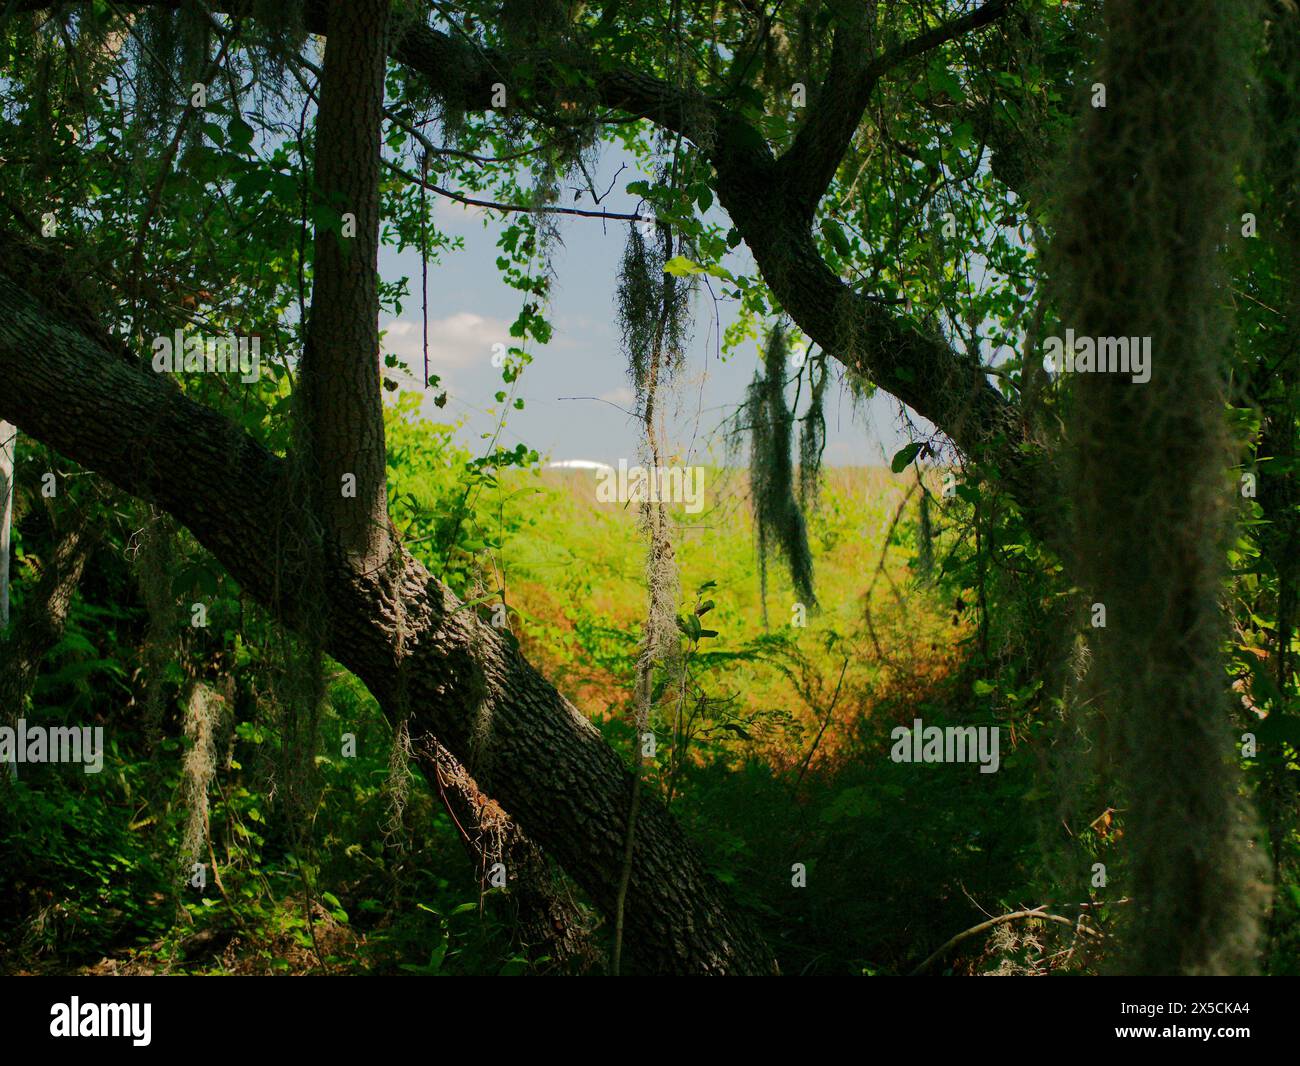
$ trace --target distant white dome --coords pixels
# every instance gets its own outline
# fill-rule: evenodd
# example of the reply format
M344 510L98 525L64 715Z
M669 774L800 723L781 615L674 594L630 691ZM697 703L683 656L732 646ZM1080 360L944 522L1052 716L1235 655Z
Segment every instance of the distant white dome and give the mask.
M552 462L547 465L546 469L575 469L601 471L613 471L613 467L602 462L579 459L571 459Z

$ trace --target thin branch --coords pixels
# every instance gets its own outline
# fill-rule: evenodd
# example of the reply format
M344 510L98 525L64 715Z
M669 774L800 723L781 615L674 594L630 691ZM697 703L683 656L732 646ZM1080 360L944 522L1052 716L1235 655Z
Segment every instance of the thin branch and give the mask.
M790 147L781 157L777 164L787 181L792 204L802 216L811 219L817 203L830 185L879 80L907 61L992 22L1013 8L1017 0L989 0L984 5L965 15L941 24L882 53L859 69L849 85L844 84L846 72L834 69ZM844 40L845 52L854 46L851 32ZM832 67L841 66L849 60L834 61L838 58L833 52ZM835 44L840 44L841 34L837 31Z
M919 976L954 947L963 941L1000 925L1016 920L1035 919L1063 924L1075 930L1099 938L1105 936L1101 932L1082 924L1082 918L1076 922L1066 917L1049 913L1041 907L1008 913L978 924L954 936L929 956L908 975Z
M509 204L470 197L427 181L390 161L384 161L387 167L409 182L442 196L466 205L504 212L514 212L536 214L561 214L606 220L636 222L646 221L643 215L618 213L604 210L596 211L550 205L532 205Z

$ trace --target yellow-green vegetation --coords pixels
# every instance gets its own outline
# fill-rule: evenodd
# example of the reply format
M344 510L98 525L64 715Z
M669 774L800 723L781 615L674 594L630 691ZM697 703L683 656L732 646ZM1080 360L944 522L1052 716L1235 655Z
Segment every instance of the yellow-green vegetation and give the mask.
M774 767L796 766L838 686L837 724L827 729L814 759L831 757L841 746L846 724L870 712L876 693L918 693L951 670L965 626L937 590L918 580L914 565L918 495L913 471L897 476L882 468L831 469L809 528L820 606L814 610L799 602L786 574L774 567L765 606L761 599L746 472L714 466L705 472L707 506L698 516L672 509L685 612L694 610L694 590L712 581L704 597L715 604L705 620L717 636L706 641L710 650L738 655L715 666L718 683L728 692L728 720L745 731ZM644 614L644 541L637 527L635 504L596 503L597 474L587 471L544 471L505 477L498 492L484 499L484 516L503 512L507 532L494 559L522 644L568 697L589 716L618 715L627 710L633 650Z

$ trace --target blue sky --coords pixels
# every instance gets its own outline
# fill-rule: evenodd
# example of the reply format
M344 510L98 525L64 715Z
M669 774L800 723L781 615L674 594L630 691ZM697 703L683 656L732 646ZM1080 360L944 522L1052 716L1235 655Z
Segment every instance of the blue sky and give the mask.
M525 400L524 411L511 411L500 444L510 447L521 441L538 450L545 460L587 459L616 465L621 457L635 463L642 428L629 413L634 404L613 307L616 276L626 237L626 224L561 215L553 265L556 277L548 316L556 329L550 344L533 349L534 360L519 379L517 394ZM486 448L480 434L494 430L497 420L486 413L501 386L500 371L490 364L493 342L510 342L507 329L518 313L522 295L502 282L495 264L499 217L484 228L484 213L438 197L434 221L445 234L464 237L464 250L449 252L429 270L429 335L431 372L440 375L450 401L441 411L426 401L428 418L463 423L458 438L474 451ZM719 334L734 318L735 306L701 292L694 304L694 336L675 388L675 412L668 427L671 449L685 462L721 462L725 458L719 425L739 402L760 361L754 342L723 360L718 357ZM878 393L856 416L847 393L835 388L827 399L827 465L876 465L887 461L907 440L900 428L896 402ZM386 281L408 275L411 291L399 319L383 316L384 350L402 356L417 373L422 363L419 254L382 248L379 267ZM613 212L634 213L638 201L621 190L642 176L633 159L614 148L606 148L593 178L598 188L609 184L621 164L627 164L603 205ZM753 269L744 250L732 269Z

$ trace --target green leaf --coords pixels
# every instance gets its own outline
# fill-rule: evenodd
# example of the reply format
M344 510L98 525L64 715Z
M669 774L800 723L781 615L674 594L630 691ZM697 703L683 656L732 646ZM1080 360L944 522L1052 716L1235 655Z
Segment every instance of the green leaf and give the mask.
M667 261L664 265L664 272L680 277L701 273L703 269L699 264L684 256L675 256Z
M913 442L905 446L895 454L890 465L893 473L901 473L915 458L923 445L919 442Z
M851 255L851 247L848 240L839 224L830 219L823 219L820 224L821 231L839 256L846 258Z
M254 134L253 127L237 116L232 118L227 129L228 142L230 147L237 152L246 152L250 150Z
M735 283L735 279L731 272L722 267L715 264L709 265L703 265L683 256L675 256L664 264L664 272L679 277L683 277L702 273Z

